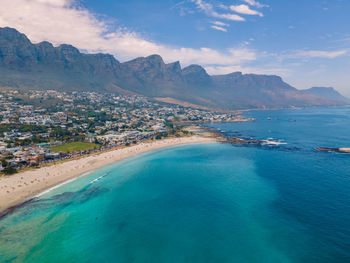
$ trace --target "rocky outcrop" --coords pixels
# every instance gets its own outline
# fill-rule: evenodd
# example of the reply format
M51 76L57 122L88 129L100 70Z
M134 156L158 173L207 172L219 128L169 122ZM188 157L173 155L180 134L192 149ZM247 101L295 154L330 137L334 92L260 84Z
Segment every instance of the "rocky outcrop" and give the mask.
M331 152L347 153L350 154L350 148L330 148L321 147L317 148L318 151Z

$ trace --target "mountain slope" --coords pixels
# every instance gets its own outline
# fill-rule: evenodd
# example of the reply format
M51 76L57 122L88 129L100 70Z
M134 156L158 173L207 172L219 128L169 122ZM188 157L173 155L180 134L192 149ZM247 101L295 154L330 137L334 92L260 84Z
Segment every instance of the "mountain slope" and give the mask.
M110 83L115 82L116 74L120 68L120 64L113 56L105 54L82 54L75 47L68 45L61 45L55 48L49 42L43 42L33 45L26 36L11 28L2 28L0 31L0 85L34 88L46 88L68 90L91 90L95 89L106 90L111 90Z
M304 90L301 91L306 94L310 94L326 99L337 101L341 102L350 103L350 99L342 95L332 87L312 87L312 88Z
M225 75L211 76L200 65L191 65L182 69L179 62L166 64L159 55L153 55L146 57L141 57L127 62L121 63L111 55L105 54L84 54L71 45L62 45L55 47L46 41L33 45L26 36L11 28L0 28L0 85L20 88L95 91L138 94L156 98L170 98L170 100L212 108L225 109L250 108L275 108L297 106L307 106L338 105L344 102L327 97L321 97L301 92L284 82L280 77L276 76L245 74L238 72Z

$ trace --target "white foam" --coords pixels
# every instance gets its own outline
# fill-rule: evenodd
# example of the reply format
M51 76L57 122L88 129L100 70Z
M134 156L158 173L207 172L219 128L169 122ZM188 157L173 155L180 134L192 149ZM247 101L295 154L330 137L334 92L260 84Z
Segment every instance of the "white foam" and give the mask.
M56 189L64 185L72 182L76 180L81 177L88 175L91 172L86 172L88 173L85 173L81 175L71 179L63 182L48 189L34 196L35 197L39 197Z
M263 143L261 144L266 145L285 145L288 143L284 142L283 142L279 140L271 140L271 138L270 138L266 140L262 140Z
M91 184L98 181L107 175L108 174L105 174L89 182Z

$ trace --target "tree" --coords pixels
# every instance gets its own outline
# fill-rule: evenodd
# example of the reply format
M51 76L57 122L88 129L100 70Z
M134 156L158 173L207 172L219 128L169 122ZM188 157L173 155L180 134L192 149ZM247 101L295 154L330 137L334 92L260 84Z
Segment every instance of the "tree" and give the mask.
M5 175L10 175L16 173L17 173L17 171L14 167L10 166L8 166L3 169L3 173L7 174Z
M13 157L15 156L11 153L10 153L4 158L8 160L15 158Z
M37 162L33 162L33 164L32 162L30 166L33 167L38 167L39 165Z
M9 164L6 162L6 158L2 158L1 161L2 167L5 167Z

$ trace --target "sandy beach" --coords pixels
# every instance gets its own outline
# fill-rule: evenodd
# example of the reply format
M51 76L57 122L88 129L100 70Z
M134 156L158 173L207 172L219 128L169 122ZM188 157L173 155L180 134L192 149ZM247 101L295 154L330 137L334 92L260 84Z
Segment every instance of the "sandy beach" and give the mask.
M212 142L216 139L197 136L193 136L189 137L172 138L155 141L145 142L136 145L87 156L80 159L63 162L58 164L31 170L25 171L9 176L0 176L0 212L23 202L40 193L57 185L90 171L118 161L132 156L136 154L171 146L186 144L203 143Z

